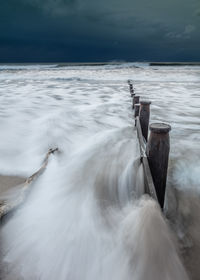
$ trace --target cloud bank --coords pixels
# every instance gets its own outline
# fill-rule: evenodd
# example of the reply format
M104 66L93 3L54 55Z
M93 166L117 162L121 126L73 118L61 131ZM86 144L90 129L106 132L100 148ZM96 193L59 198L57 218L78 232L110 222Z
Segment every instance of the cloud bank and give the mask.
M170 0L166 1L154 0L150 1L144 0L103 0L99 1L95 0L8 0L1 3L0 16L0 61L103 61L116 59L133 61L138 60L159 60L163 61L184 60L200 60L199 50L200 42L200 20L199 16L200 6L200 0L181 0Z

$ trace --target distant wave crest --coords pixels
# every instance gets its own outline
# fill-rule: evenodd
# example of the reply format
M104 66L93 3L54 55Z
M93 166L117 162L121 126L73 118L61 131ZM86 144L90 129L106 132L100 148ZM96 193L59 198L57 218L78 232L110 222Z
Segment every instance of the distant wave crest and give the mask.
M3 64L5 65L0 65L0 70L30 70L28 69L33 70L46 69L50 68L54 68L58 65L56 64L52 65L48 64L43 64L45 65L39 64L27 64L29 65L24 64L20 65L21 64L14 64L8 65L10 64Z

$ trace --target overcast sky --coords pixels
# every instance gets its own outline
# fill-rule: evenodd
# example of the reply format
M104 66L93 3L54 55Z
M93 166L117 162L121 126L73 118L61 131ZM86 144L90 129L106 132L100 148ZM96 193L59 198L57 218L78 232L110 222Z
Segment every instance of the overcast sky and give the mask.
M123 61L200 61L200 0L81 0L2 0L0 4L0 62L88 62L122 60Z

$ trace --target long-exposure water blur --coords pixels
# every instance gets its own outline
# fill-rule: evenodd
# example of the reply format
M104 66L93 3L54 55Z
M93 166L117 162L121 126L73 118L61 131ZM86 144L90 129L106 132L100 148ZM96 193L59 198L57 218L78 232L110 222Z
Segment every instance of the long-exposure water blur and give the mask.
M29 65L0 65L0 175L28 177L38 170L48 149L58 147L59 152L52 155L44 173L35 180L25 201L2 225L0 236L0 271L2 280L37 280L113 280L200 280L199 258L200 252L200 66L150 66L146 63L125 63L114 65L78 66L53 64ZM163 214L156 202L144 193L143 169L140 160L140 156L131 98L127 81L132 80L135 91L142 99L151 101L151 122L164 122L171 125L169 166L165 206Z

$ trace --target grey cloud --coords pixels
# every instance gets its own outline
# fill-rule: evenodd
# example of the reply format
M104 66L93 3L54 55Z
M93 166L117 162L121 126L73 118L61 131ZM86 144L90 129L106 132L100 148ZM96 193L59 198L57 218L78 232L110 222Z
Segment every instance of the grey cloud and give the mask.
M191 33L193 33L196 29L197 28L193 25L189 24L185 26L183 31L181 32L177 32L173 31L166 33L166 37L173 39L190 39L191 35Z
M197 9L195 12L196 17L197 16L200 16L200 9Z
M194 25L188 24L190 25L185 26L185 29L183 33L185 34L189 34L195 31L196 27Z
M48 14L55 16L60 16L65 15L72 12L79 4L78 0L38 0L25 0L25 3L31 6L41 9Z
M199 18L194 16L194 10L198 11L200 0L181 0L181 8L180 5L180 0L169 0L165 1L157 0L88 0L4 0L1 6L0 15L0 47L4 46L0 55L0 60L7 58L14 57L18 51L24 59L28 58L52 60L76 60L115 59L150 59L157 59L164 60L170 57L171 53L178 55L183 53L181 48L184 41L184 55L189 57L191 52L200 45L200 36L199 32L200 28Z

